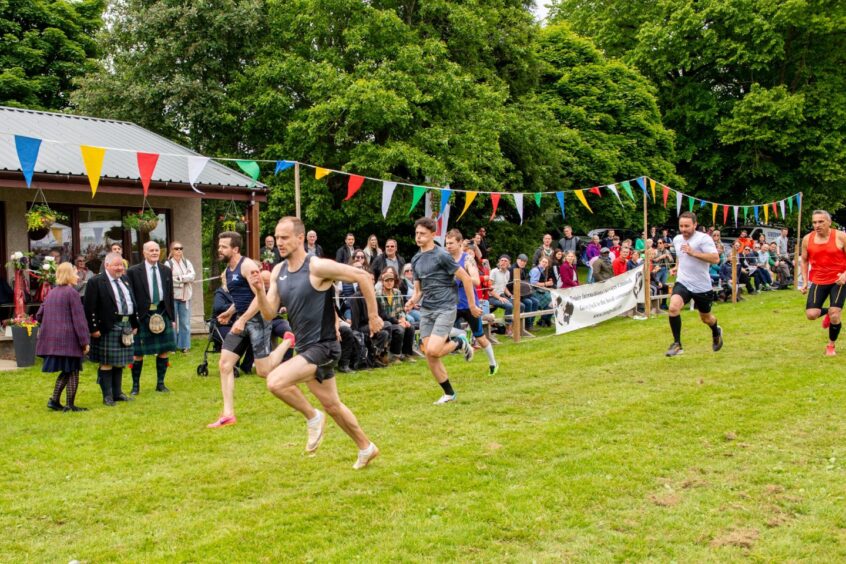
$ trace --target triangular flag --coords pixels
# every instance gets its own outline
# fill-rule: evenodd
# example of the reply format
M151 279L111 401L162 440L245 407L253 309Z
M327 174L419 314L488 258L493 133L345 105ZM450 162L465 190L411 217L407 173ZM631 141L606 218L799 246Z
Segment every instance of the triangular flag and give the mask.
M597 186L590 188L589 192L596 195L600 197L602 196L601 193L600 188Z
M492 213L490 218L491 220L495 217L496 213L499 203L501 195L500 193L491 193Z
M753 211L754 211L755 223L759 223L759 206L754 206Z
M198 156L189 156L187 158L188 174L189 182L193 190L201 194L205 194L195 187L195 183L210 159L208 157Z
M238 159L240 160L236 160L236 164L240 167L243 172L249 176L252 180L250 187L254 186L260 174L260 168L257 162L253 160L242 160Z
M787 199L787 203L791 214L793 211L793 198L792 196L788 198Z
M15 143L18 157L27 187L30 188L41 143L41 139L32 138L28 137L15 135Z
M542 193L540 192L536 192L535 194L534 192L534 197L537 207L540 207L541 205L541 201Z
M716 214L718 205L716 203L712 203L712 225L716 225Z
M767 224L769 223L769 208L768 204L763 206L764 218L764 223ZM757 221L757 216L756 219Z
M355 175L349 175L348 188L347 196L345 197L345 201L350 199L361 187L365 179L363 176Z
M565 219L566 215L565 214L565 204L564 193L560 191L555 193L558 200L562 215L562 219Z
M705 200L701 200L699 201L700 207L699 205L700 209L705 207L706 203L706 201Z
M619 194L617 188L615 184L611 184L606 187L614 194L621 206L623 205Z
M656 199L656 182L651 178L649 180L650 187L651 189L652 199L653 203Z
M283 171L293 167L295 163L291 161L280 160L276 162L274 173L275 175Z
M629 181L624 181L622 184L623 189L625 190L630 199L635 200L630 183Z
M137 152L137 160L144 197L147 196L151 178L156 166L160 154Z
M592 213L593 213L590 207L587 202L583 192L582 190L575 190L575 194L577 198L583 205L585 207Z
M439 217L443 217L445 209L449 202L452 193L452 189L442 189L440 192L440 204Z
M723 205L723 222L722 222L724 225L727 224L727 220L728 214L729 209L727 205Z
M745 224L747 221L749 206L743 206L743 218Z
M463 210L459 217L456 221L460 220L469 208L471 204L477 196L478 192L473 191L465 193L465 201Z
M676 192L676 198L677 216L680 215L681 211L683 195L681 192Z
M802 202L802 194L800 193L795 195L797 207L799 207L801 210Z
M646 189L645 177L639 177L636 179L644 194L645 195L647 194Z
M688 196L688 203L689 211L692 212L693 210L694 203L694 199L692 196Z
M319 167L315 167L315 179L320 179L326 176L332 172L330 169L323 168Z
M87 173L92 191L92 199L96 194L97 188L99 184L106 149L97 147L81 145L80 148L85 169Z
M774 217L778 218L778 213L777 209L776 202L772 202L772 208L774 215Z
M779 202L781 211L781 217L784 218L785 218L786 214L785 213L785 201L783 200L782 200Z
M523 205L524 197L523 199L524 193L512 193L516 209L520 218L520 222L521 226L523 222Z
M739 209L738 206L733 206L733 210L735 227L737 227L738 223L738 213Z
M387 214L394 191L397 185L396 182L383 181L382 198L382 209L383 217L386 218Z
M669 193L669 189L667 186L663 186L662 191L663 205L666 210L667 205L667 201Z
M413 200L411 205L406 214L407 216L411 213L427 190L426 187L420 186L413 186Z

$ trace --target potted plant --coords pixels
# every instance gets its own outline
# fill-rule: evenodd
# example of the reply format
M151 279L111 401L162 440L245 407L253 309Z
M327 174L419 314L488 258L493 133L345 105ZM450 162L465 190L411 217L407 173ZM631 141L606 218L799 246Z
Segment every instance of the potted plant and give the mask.
M218 217L223 231L237 231L242 233L246 231L246 218L242 215L236 215L229 214Z
M23 314L8 320L4 323L7 327L11 327L13 339L16 361L18 367L29 367L35 364L36 357L35 353L39 324L32 315Z
M124 216L123 221L124 228L138 230L145 233L152 231L157 227L159 221L158 214L151 208L145 208L136 213L130 213Z
M49 231L49 228L57 221L66 221L68 217L52 209L45 203L35 203L25 215L27 226L31 239L36 240L43 239Z

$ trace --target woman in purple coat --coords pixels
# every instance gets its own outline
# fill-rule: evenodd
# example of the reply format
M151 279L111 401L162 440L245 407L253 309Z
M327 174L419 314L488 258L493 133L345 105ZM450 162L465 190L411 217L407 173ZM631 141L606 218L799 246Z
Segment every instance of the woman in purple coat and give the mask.
M90 337L84 309L75 286L80 278L70 262L58 265L56 276L56 286L48 295L36 314L36 319L41 323L36 350L37 355L43 357L42 373L59 372L52 397L48 401L47 408L57 411L87 411L87 408L78 407L74 403L84 356L89 350ZM67 386L67 407L60 404L60 395Z

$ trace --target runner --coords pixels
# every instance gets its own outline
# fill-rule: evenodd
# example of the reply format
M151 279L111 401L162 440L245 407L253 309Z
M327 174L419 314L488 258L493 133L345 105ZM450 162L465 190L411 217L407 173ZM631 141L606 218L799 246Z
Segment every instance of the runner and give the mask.
M458 301L457 308L457 320L462 319L466 321L478 343L487 355L489 363L489 375L495 375L498 371L498 365L496 361L492 345L484 333L481 315L477 317L470 312L466 295L457 287ZM464 239L459 229L451 229L445 237L445 248L460 267L467 271L474 286L478 287L480 283L479 273L476 264L475 257L463 251ZM474 304L479 307L478 298L474 290ZM456 286L461 286L461 282L456 279Z
M693 212L685 211L679 217L679 234L673 239L677 260L677 266L673 271L676 276L669 307L669 322L674 340L665 354L670 357L684 353L681 342L681 309L692 299L699 312L701 321L709 326L712 332L712 349L716 352L723 347L723 335L716 318L711 312L714 295L709 271L710 265L719 263L719 255L712 237L697 230L697 218Z
M824 314L822 325L829 330L829 340L825 352L825 356L836 356L835 344L841 329L841 313L846 297L846 238L846 233L831 229L831 216L826 210L815 210L812 215L813 232L805 236L802 241L802 293L808 293L806 305L806 317L813 321ZM827 298L829 302L829 308L822 308Z
M256 294L262 315L266 320L275 317L281 303L287 308L288 320L298 338L296 345L297 355L272 370L267 379L267 387L277 397L304 415L307 422L306 453L315 453L323 439L327 415L312 406L297 385L304 382L326 411L360 448L353 469L362 469L379 455L379 449L368 438L360 427L354 414L339 400L333 365L341 356L338 322L333 303L335 281L357 282L367 304L371 335L381 330L383 323L379 315L372 278L368 272L348 265L306 254L304 246L305 230L302 221L294 217L283 217L275 228L275 239L283 261L273 268L270 292L266 293L258 271L250 272L250 283Z
M251 274L259 276L260 270L257 264L250 259L241 255L242 236L236 232L224 232L219 235L218 253L221 260L228 261L225 273L227 287L234 304L217 318L220 323L227 324L235 317L234 324L224 340L219 361L219 368L223 401L223 412L218 420L208 425L209 429L237 424L234 408L234 367L248 346L252 347L256 371L259 376L264 377L281 362L285 353L295 342L293 333L286 333L281 343L271 352L272 323L264 321L261 315L257 315L259 308L249 281Z
M464 335L450 339L449 336L457 314L457 295L455 279L459 280L463 285L470 311L473 317L481 317L481 310L474 302L475 295L470 277L445 250L435 245L436 221L425 216L415 221L415 239L420 250L412 259L414 278L414 293L406 303L407 312L419 302L421 306L420 335L422 341L421 346L433 375L443 390L443 396L433 404L442 405L456 400L456 394L449 381L448 375L441 358L460 348L466 360L471 361L474 350Z

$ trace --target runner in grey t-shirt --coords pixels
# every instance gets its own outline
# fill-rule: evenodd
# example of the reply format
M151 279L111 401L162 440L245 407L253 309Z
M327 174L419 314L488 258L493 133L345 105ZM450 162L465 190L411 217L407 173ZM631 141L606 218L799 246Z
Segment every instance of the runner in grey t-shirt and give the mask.
M405 308L408 312L419 302L421 306L420 333L422 341L421 346L433 375L443 390L443 395L434 405L441 405L455 400L456 394L451 385L441 358L461 347L466 361L472 360L473 348L464 336L448 339L455 320L457 303L456 278L461 282L470 304L471 313L476 317L481 316L481 309L475 303L471 278L445 250L435 245L434 236L437 228L434 219L424 217L415 221L415 239L421 251L413 257L414 291L412 296L406 303Z
M681 311L685 304L692 300L699 311L700 319L712 329L712 350L716 352L723 346L722 330L717 323L717 319L711 312L713 293L708 269L710 264L718 264L720 260L719 254L711 237L696 230L697 218L693 212L687 211L679 215L679 233L673 241L679 266L675 270L677 275L669 305L669 323L673 334L674 340L665 354L670 357L684 353L681 343Z

